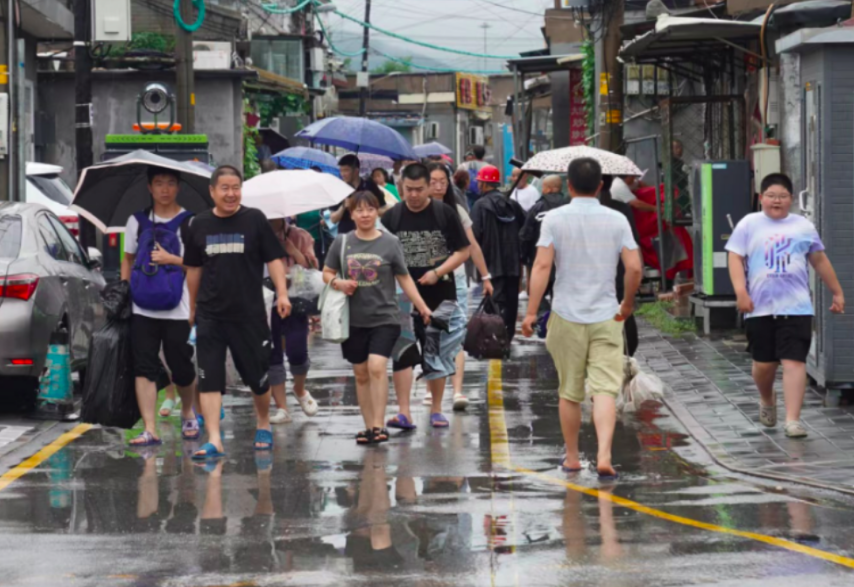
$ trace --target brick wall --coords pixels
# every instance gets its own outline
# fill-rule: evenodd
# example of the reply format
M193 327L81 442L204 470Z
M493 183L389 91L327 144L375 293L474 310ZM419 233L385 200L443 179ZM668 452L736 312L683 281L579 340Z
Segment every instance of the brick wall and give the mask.
M133 33L146 32L158 32L170 35L177 35L178 29L173 13L173 2L169 0L132 0L132 29ZM241 37L242 19L239 13L216 8L208 5L205 21L201 29L193 35L196 40L220 41L231 41Z

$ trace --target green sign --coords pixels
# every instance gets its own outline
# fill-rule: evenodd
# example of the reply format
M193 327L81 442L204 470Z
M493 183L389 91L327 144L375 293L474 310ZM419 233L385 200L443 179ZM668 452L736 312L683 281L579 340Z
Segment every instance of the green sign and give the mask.
M201 134L185 135L175 134L171 135L167 134L111 134L106 136L105 141L106 144L208 144L208 139L207 135Z

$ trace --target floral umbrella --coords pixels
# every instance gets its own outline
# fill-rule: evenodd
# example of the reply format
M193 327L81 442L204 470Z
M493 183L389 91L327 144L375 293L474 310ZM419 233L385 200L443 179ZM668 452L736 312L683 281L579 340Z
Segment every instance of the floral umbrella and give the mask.
M584 146L574 146L537 153L522 166L522 171L536 171L550 173L566 173L570 162L575 159L588 157L596 160L601 164L603 174L618 176L635 176L640 177L644 175L642 170L627 157L600 149Z

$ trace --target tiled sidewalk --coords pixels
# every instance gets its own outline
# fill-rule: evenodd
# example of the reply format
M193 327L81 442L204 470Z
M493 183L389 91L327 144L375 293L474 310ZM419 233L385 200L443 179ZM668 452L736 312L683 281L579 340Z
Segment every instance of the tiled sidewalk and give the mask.
M659 331L639 320L642 340L636 357L668 385L666 400L669 407L718 463L737 472L854 493L854 407L823 407L823 396L814 389L808 389L801 419L810 435L805 439L787 439L782 428L784 413L781 383L776 384L780 424L774 429L767 429L759 424L758 392L750 375L751 363L743 342L697 338L676 339L662 336Z

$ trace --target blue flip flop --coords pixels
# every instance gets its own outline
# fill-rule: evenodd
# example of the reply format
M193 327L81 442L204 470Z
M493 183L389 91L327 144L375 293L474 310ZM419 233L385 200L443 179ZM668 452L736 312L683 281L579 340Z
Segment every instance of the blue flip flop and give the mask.
M393 428L407 431L409 430L413 430L418 427L412 423L407 416L403 414L399 414L391 419L387 421L387 428Z
M435 413L430 416L431 427L436 428L449 428L449 422L443 414L439 413Z
M560 462L560 468L562 472L567 473L574 473L582 471L582 467L574 468L566 467L564 464L566 460L566 455L562 455Z
M258 429L256 432L255 438L253 446L256 451L271 451L273 448L273 437L272 432L268 430ZM259 443L268 445L264 447L258 447L257 444Z
M155 438L149 431L145 431L133 439L134 440L142 439L144 442L129 442L129 446L132 448L139 448L155 446L159 446L162 444L162 440Z
M194 452L192 456L192 460L200 461L225 457L227 455L223 452L221 452L211 443L206 443L200 447L199 451Z
M597 479L601 482L611 482L616 481L620 479L620 477L619 473L615 473L614 475L605 475L599 474Z
M204 418L202 414L196 413L194 408L194 412L196 415L196 419L200 427L203 427L205 423L204 422ZM221 407L220 418L221 422L225 417L224 407Z

